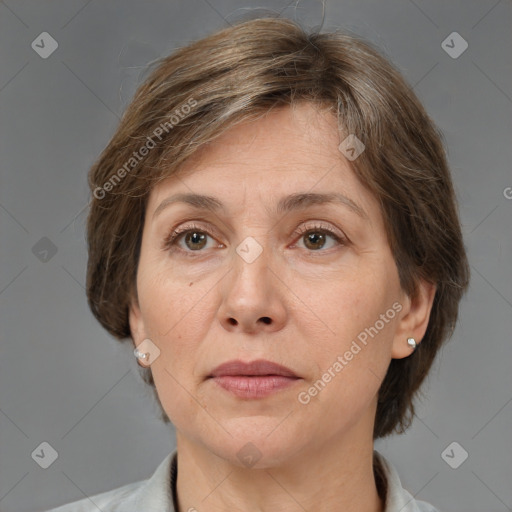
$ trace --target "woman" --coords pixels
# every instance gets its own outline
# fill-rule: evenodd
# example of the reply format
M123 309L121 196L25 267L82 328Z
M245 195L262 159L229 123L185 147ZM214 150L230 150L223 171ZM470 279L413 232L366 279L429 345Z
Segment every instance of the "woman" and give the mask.
M118 129L89 174L93 197L88 222L89 253L87 291L90 307L101 324L118 340L132 340L144 380L153 388L162 410L162 419L175 425L177 449L166 457L152 477L53 510L58 511L248 511L293 510L383 512L436 511L430 504L416 500L403 488L394 467L373 449L373 440L406 429L414 414L413 399L442 344L452 333L469 274L452 183L439 133L398 71L367 43L339 33L308 34L290 20L263 18L238 24L194 43L163 59L137 92Z

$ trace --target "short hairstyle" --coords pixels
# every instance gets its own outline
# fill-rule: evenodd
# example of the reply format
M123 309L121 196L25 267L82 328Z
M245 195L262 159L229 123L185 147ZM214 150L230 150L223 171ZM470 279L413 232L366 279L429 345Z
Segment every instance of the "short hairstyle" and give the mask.
M275 107L295 106L298 102L309 102L337 117L340 141L352 134L363 142L365 149L350 165L358 178L378 200L402 288L413 297L420 278L437 285L426 334L418 347L408 358L392 360L379 390L374 430L374 439L406 430L414 415L414 397L427 374L442 343L451 336L457 320L459 302L468 285L469 269L460 227L455 194L440 133L399 71L369 43L359 38L336 31L328 33L309 32L293 21L271 16L241 22L190 44L155 62L149 75L136 92L111 140L91 169L88 177L92 195L87 224L88 257L87 276L87 297L92 313L110 334L121 341L130 338L129 308L132 301L137 301L136 278L147 199L154 185L164 178L177 175L182 164L200 148L240 122L259 119ZM161 407L150 368L141 369L141 377L152 387L165 422L170 421Z

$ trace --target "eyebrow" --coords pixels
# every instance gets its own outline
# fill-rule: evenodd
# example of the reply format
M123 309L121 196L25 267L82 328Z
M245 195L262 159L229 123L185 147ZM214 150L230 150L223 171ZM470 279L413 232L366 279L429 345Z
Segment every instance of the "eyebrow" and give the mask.
M306 192L302 193L297 193L281 198L277 205L276 214L284 214L289 212L307 208L314 205L325 204L338 204L346 206L353 212L362 218L368 219L368 216L362 207L346 196L340 193L315 193ZM153 219L162 211L170 205L176 203L186 203L198 209L216 212L220 211L226 213L226 206L219 200L212 196L190 193L178 193L163 200L155 210L153 214Z

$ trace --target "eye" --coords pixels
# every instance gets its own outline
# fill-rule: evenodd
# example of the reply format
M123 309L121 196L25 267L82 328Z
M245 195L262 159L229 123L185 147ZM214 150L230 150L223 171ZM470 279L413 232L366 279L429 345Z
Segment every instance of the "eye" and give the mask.
M304 244L307 249L314 252L324 248L327 238L335 239L336 245L347 245L347 240L343 235L324 225L317 225L310 226L301 226L294 234L302 238L300 240L304 240Z
M178 229L171 232L164 241L163 248L170 251L178 250L187 253L200 252L207 246L207 238L213 236L206 230L195 225L185 225ZM185 248L178 243L182 240L185 245ZM223 243L218 246L223 247Z
M202 249L208 248L208 237L213 238L213 235L207 230L193 224L183 226L178 229L172 231L165 239L163 245L163 250L174 251L178 250L188 256L195 256L195 253L206 252ZM325 225L319 224L302 226L293 233L297 237L301 237L305 242L305 247L311 252L317 252L324 248L329 237L337 243L334 245L347 245L348 241L342 233L334 230ZM225 244L218 244L217 247L222 248ZM184 246L179 243L183 242Z

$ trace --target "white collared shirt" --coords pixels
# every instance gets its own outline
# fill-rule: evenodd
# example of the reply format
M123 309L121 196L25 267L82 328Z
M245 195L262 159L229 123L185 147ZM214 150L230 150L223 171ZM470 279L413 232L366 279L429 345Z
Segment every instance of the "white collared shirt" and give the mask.
M105 492L46 511L48 512L176 512L173 500L173 493L176 489L177 469L177 450L168 455L161 463L150 478L128 484L110 491ZM413 496L402 487L399 477L394 467L381 455L375 450L374 454L381 464L387 483L386 500L384 512L440 512L435 508L426 502L415 500Z

